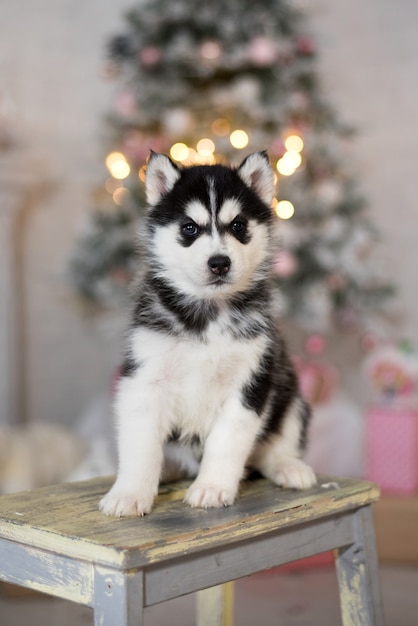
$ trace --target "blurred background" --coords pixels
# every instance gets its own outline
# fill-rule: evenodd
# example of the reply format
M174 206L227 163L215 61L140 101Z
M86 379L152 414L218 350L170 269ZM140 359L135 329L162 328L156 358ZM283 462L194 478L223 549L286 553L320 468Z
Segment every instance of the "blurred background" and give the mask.
M72 429L91 423L90 436L108 407L108 398L120 355L127 283L132 269L132 245L135 222L143 210L141 172L149 148L164 151L180 146L180 153L170 152L179 162L226 157L236 163L253 150L267 148L278 176L278 228L282 242L274 268L284 323L310 400L353 416L378 395L393 398L401 390L392 379L387 384L366 369L371 352L401 378L411 376L418 333L414 263L416 248L415 169L418 133L415 30L418 10L412 0L352 2L317 0L310 2L265 2L256 10L250 3L230 1L220 21L218 2L184 23L188 3L107 1L83 3L3 0L0 10L5 33L0 42L0 97L1 289L0 422L6 425L50 423ZM122 153L122 173L114 176L106 156ZM359 418L339 419L339 424L352 423L353 448L358 450ZM282 174L280 168L292 154L302 159ZM360 459L354 454L346 470L355 471ZM288 138L302 139L301 146L286 148ZM239 144L231 139L234 129L245 133ZM209 139L209 146L198 151L199 139ZM340 390L345 396L327 403ZM124 158L131 173L123 173Z
M149 148L169 153L178 163L240 161L253 150L267 149L278 179L274 207L280 241L273 268L279 310L305 393L316 411L308 457L318 471L366 476L386 484L381 472L394 473L393 466L402 465L402 474L386 487L397 492L415 493L418 488L415 348L418 342L418 284L415 276L417 229L416 184L418 118L415 112L418 98L416 63L418 9L412 0L349 2L330 0L257 2L231 0L192 11L186 0L133 3L127 0L91 0L89 3L43 0L2 1L0 15L4 31L0 41L0 490L7 491L52 480L114 471L112 426L110 416L112 386L117 375L127 308L127 287L134 268L134 232L143 210L143 174ZM401 429L407 440L400 442L390 472L379 466L380 458L388 465L385 445ZM52 458L46 468L33 469L39 450ZM16 457L12 451L16 436L25 437ZM66 450L68 464L59 463Z
M0 492L115 471L110 401L119 363L127 306L127 287L134 268L133 252L135 229L143 210L143 175L149 148L169 153L179 163L240 161L253 150L267 149L277 176L275 210L280 243L273 267L278 306L305 395L314 405L315 417L308 457L317 471L367 477L380 483L384 496L376 512L380 557L416 564L418 555L412 548L418 510L418 405L416 400L418 327L417 235L418 89L418 6L414 0L310 0L216 1L194 10L186 0L165 1L97 0L82 3L65 0L2 0L0 7L0 359Z

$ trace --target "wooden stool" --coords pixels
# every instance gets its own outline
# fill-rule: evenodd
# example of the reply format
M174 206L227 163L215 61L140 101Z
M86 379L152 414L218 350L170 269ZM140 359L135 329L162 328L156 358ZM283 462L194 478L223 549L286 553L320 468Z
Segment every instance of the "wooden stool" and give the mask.
M152 514L142 518L109 518L98 512L98 501L111 485L110 477L75 483L68 483L0 497L0 580L16 584L92 607L96 626L142 626L144 607L186 594L216 586L253 573L335 548L343 626L383 625L374 534L370 504L380 496L376 485L363 481L320 477L318 486L304 493L281 489L263 479L245 482L236 505L227 508L203 510L190 508L182 502L187 484L182 482L162 486ZM219 625L221 618L212 612L222 595L219 587L201 594L198 618L200 624Z

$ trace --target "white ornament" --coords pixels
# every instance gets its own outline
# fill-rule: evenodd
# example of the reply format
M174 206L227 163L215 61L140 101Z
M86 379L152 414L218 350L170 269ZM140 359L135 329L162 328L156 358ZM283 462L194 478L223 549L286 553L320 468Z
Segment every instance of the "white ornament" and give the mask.
M344 235L346 227L346 221L340 217L334 215L324 222L320 232L321 237L328 242L334 242L340 240Z
M315 191L317 199L327 207L334 206L342 200L343 196L341 185L340 183L333 179L324 179L316 185Z
M330 318L332 310L332 305L329 292L323 282L316 282L305 289L302 300L299 318L300 318L304 326L313 330L322 331L328 328L330 323Z
M246 78L242 78L234 82L232 93L235 101L238 105L239 104L245 108L252 106L259 100L259 83L253 78L248 77Z
M163 122L167 133L171 135L181 134L187 131L192 127L193 123L193 117L191 113L188 109L180 108L175 109L171 109L165 113Z

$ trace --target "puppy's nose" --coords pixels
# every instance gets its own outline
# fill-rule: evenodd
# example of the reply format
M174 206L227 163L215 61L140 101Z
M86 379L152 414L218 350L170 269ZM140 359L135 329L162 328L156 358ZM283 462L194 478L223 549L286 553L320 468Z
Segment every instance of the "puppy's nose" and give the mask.
M222 275L227 274L229 270L231 265L231 261L229 257L224 255L215 255L210 257L208 261L208 265L212 273L216 275Z

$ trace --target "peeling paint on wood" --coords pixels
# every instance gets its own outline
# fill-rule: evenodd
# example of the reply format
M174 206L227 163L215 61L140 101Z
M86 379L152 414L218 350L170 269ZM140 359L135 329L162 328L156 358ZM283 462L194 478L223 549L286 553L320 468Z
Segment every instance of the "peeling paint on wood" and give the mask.
M142 624L142 608L187 593L224 583L266 568L336 548L336 561L341 590L341 601L344 626L379 626L383 623L377 578L372 575L377 568L370 504L378 499L379 491L376 485L364 481L323 478L315 488L302 492L281 489L265 480L244 483L237 504L228 508L204 510L190 508L182 502L189 482L181 482L161 487L153 512L149 516L118 519L105 517L98 510L98 502L112 483L112 478L101 478L78 483L66 484L0 497L0 579L94 607L95 626L137 626ZM224 587L202 595L203 604L214 600L219 609L224 601Z
M376 548L370 507L364 507L355 512L353 518L353 524L355 532L355 541L349 545L336 551L336 568L339 584L341 611L343 626L383 626L383 609L379 581L379 572L376 552Z
M188 483L182 482L162 486L153 511L143 518L135 517L118 519L106 517L98 511L98 502L111 484L113 478L101 478L82 482L63 484L22 493L0 496L0 537L72 557L119 568L136 567L200 550L206 547L227 544L306 520L311 520L365 505L378 499L379 493L378 487L371 483L349 479L338 479L339 489L325 490L319 486L303 492L282 489L263 479L244 483L236 504L227 508L206 510L190 508L182 502ZM319 482L332 482L331 478Z
M365 622L364 609L362 598L362 582L364 574L364 564L362 567L363 572L358 572L354 574L349 578L346 571L343 572L339 580L339 588L342 617L344 626L364 626Z

